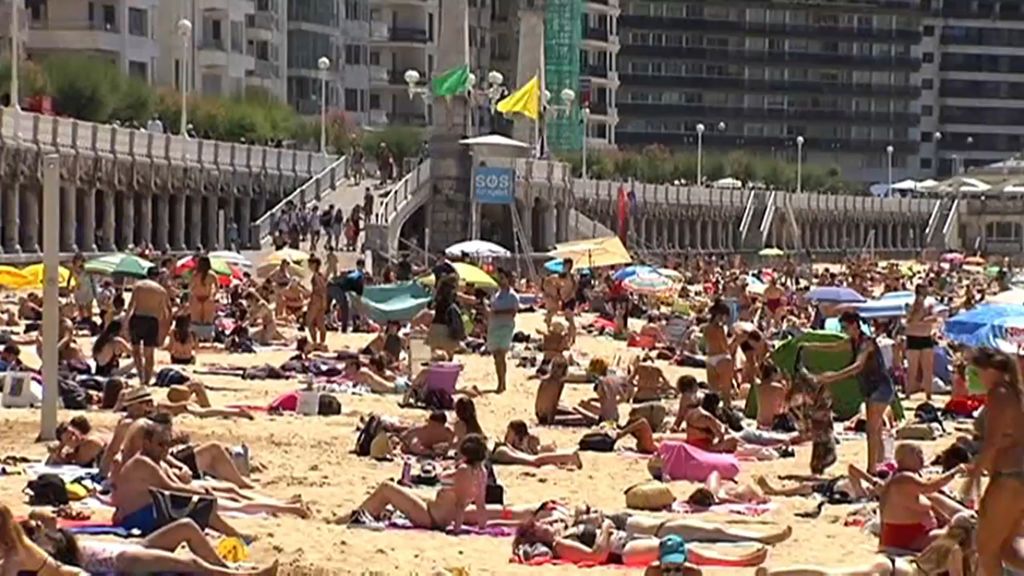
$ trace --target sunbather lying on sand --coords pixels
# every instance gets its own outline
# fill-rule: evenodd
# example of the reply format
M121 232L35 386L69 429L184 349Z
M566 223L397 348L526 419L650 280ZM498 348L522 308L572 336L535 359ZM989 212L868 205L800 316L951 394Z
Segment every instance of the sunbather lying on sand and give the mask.
M491 459L495 464L515 464L536 467L547 465L568 466L582 469L582 463L577 450L559 450L553 445L547 445L541 444L539 437L530 433L526 423L521 420L513 420L508 425L503 442L497 443L492 450Z

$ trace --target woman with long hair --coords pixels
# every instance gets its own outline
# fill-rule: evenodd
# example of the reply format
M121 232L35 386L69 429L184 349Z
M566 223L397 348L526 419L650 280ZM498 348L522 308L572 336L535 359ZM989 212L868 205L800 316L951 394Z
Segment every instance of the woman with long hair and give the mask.
M449 360L453 357L465 335L464 330L460 328L462 322L457 293L458 277L454 275L446 275L437 280L435 291L432 304L434 314L427 334L427 345L431 348L432 353L436 351L443 352Z
M108 377L116 375L119 371L119 360L123 357L130 357L132 352L131 346L121 336L123 329L123 323L119 318L115 318L105 325L103 329L94 341L92 355L95 366L94 372L97 376Z
M988 392L984 412L985 427L982 439L983 447L972 468L965 492L974 492L983 472L989 472L990 479L980 503L977 540L979 561L978 576L1002 576L1004 564L1019 569L1024 567L1024 560L1014 546L1024 515L1024 387L1017 359L1003 352L990 349L980 349L971 360Z
M923 389L926 401L930 402L932 398L932 388L934 377L934 348L936 344L933 333L937 318L934 313L932 307L928 302L928 286L920 283L915 290L915 298L908 313L906 321L906 346L908 373L907 374L906 391L908 395Z
M216 312L216 303L215 299L217 288L217 280L212 271L212 265L208 255L197 256L196 266L190 282L189 293L189 308L192 324L199 326L208 326L213 324Z
M472 399L465 397L461 397L455 402L454 411L457 419L453 427L457 441L461 441L469 435L474 434L487 438L478 420L475 404Z
M0 574L11 575L31 574L37 576L88 576L86 572L76 568L66 566L54 559L28 537L21 526L15 522L11 510L4 504L0 502Z
M727 305L720 300L716 300L708 310L708 320L703 329L703 333L707 348L706 366L707 378L710 387L727 403L731 401L735 368L735 343L731 341L727 335L727 326L730 316L730 311Z
M175 318L174 325L167 345L167 349L170 355L170 360L172 364L181 365L189 365L195 363L195 353L197 345L195 338L191 330L191 316L183 314Z

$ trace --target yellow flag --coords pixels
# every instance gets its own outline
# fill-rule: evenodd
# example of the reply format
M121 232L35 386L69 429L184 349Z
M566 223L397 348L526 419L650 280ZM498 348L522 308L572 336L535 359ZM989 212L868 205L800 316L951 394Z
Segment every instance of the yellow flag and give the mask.
M538 120L540 112L540 82L539 77L535 75L524 85L498 103L496 107L498 111L506 115L510 115L516 113L522 114L533 120Z

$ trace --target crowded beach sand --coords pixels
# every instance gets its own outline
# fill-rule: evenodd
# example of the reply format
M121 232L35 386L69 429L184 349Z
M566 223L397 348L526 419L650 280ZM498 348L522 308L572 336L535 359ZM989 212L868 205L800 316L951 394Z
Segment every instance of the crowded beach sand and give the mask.
M511 537L464 536L454 537L428 531L391 530L382 532L352 529L334 522L361 502L380 481L399 477L401 462L376 462L353 454L360 414L379 413L420 421L428 414L422 410L399 408L395 396L343 395L343 415L333 417L256 414L254 421L181 417L175 422L195 440L249 445L253 461L265 470L253 475L263 491L281 499L300 493L313 510L313 519L259 517L235 519L243 531L259 536L252 546L252 559L261 563L280 558L282 575L368 574L445 574L461 567L471 574L547 575L573 573L642 573L642 569L613 566L582 569L562 566L524 566L511 563ZM511 504L527 504L556 499L614 510L625 509L624 489L649 478L646 459L633 453L583 453L583 470L499 466L496 471ZM846 566L873 557L878 540L854 527L843 527L847 506L829 506L818 519L801 519L793 514L815 507L808 498L774 498L779 507L755 518L731 514L701 513L699 519L743 527L793 527L793 537L770 550L770 564L817 563L827 566ZM476 401L481 424L489 435L500 436L508 420L524 419L543 440L574 448L582 432L577 428L534 427L533 404L537 383L528 369L510 366L509 389L504 395L486 394L495 387L493 362L489 356L465 355L458 358L466 367L460 386L475 385L486 393ZM210 393L213 404L263 404L296 387L294 381L241 380L233 377L201 376L215 391ZM22 455L37 460L46 456L45 446L33 442L39 428L38 410L0 410L0 455ZM810 446L797 446L795 458L764 462L744 462L741 479L749 481L756 475L806 474ZM210 362L240 366L283 362L293 353L290 349L247 355L205 349L198 355L198 367ZM25 476L0 476L0 501L9 504L16 515L26 514ZM628 353L622 342L581 333L575 348L610 358ZM373 335L329 333L328 342L332 350L365 346ZM840 446L840 465L863 462L864 441L853 441ZM87 414L98 430L109 434L119 415L93 410ZM568 385L563 400L573 403L589 394L589 385ZM518 323L524 331L543 326L542 313L520 315ZM702 379L705 371L664 365L669 381L688 373ZM754 568L709 568L707 574L754 575ZM677 481L669 484L678 498L690 494L699 484ZM26 347L26 364L39 365L35 355ZM158 352L158 362L167 364L167 352ZM63 410L59 418L65 420L74 414ZM925 446L930 453L938 444Z

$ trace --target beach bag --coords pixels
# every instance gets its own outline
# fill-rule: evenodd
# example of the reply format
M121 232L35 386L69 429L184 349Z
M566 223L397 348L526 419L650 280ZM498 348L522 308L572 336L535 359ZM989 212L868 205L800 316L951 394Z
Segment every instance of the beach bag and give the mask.
M160 369L155 376L155 386L160 387L182 386L187 384L191 379L185 374L177 369L168 367Z
M215 509L216 499L212 496L185 494L151 488L149 490L154 508L158 529L177 521L187 518L193 521L203 530L209 527L211 517Z
M495 505L504 505L504 497L505 493L504 488L498 481L493 466L489 460L483 463L487 476L485 491L485 503Z
M629 411L628 418L629 423L642 419L646 420L650 426L652 430L656 432L660 430L667 415L667 409L659 402L646 402L635 406Z
M61 377L58 381L58 393L64 408L74 410L82 410L87 409L90 405L90 398L88 393L80 386L76 382Z
M454 401L453 397L449 391L445 389L434 388L425 391L422 400L424 407L431 410L452 410L454 407Z
M588 432L579 440L579 449L582 451L607 452L613 451L616 441L614 437L604 432Z
M653 511L667 510L675 501L675 496L666 484L655 481L646 481L627 488L625 492L626 508Z
M329 394L320 394L317 414L321 416L331 416L340 415L342 411L341 402L334 396Z
M466 326L460 310L457 305L453 304L447 310L446 324L448 328L448 335L450 339L456 342L462 342L466 337Z
M370 456L373 441L380 432L382 432L383 422L377 414L371 414L365 422L357 435L356 446L355 450L357 455L362 456Z
M29 504L32 506L59 506L68 504L69 500L69 496L64 481L60 476L53 474L42 474L37 478L28 482L25 490L30 493Z

